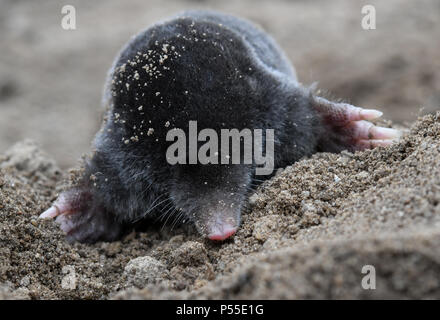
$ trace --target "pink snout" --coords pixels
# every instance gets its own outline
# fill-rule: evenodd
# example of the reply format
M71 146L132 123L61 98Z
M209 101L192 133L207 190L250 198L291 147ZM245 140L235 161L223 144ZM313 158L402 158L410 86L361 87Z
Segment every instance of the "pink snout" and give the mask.
M237 227L229 225L230 224L219 224L212 228L211 232L207 235L210 240L220 241L224 240L232 236L237 231Z

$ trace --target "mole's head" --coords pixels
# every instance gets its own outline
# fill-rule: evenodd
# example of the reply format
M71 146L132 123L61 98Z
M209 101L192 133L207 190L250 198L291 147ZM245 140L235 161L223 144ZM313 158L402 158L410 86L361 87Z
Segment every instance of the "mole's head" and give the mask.
M246 200L247 192L249 188L251 180L251 168L247 166L243 165L176 165L173 170L174 180L170 189L170 195L173 202L181 215L194 222L198 230L202 235L207 237L212 240L223 240L229 237L235 233L239 226L241 218L241 211Z

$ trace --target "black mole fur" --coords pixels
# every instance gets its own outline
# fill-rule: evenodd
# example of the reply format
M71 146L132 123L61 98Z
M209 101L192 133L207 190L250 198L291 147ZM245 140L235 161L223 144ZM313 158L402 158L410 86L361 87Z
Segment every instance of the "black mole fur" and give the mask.
M169 142L165 141L167 130L174 128L187 129L189 120L197 120L199 129L212 128L218 131L223 128L275 129L275 168L284 167L321 149L320 140L324 135L322 122L312 107L313 97L310 91L299 84L293 68L284 54L271 37L247 21L227 15L203 11L189 11L164 22L156 24L137 35L123 48L110 71L104 98L107 111L103 125L95 138L93 154L86 164L84 178L76 190L77 198L86 199L80 204L82 215L72 218L77 227L69 235L70 239L88 242L115 239L136 221L165 212L175 216L171 219L193 221L201 233L206 235L206 225L212 222L212 212L221 212L225 219L234 219L239 223L241 210L252 187L255 171L255 165L169 165L164 158ZM260 175L258 179L268 178Z

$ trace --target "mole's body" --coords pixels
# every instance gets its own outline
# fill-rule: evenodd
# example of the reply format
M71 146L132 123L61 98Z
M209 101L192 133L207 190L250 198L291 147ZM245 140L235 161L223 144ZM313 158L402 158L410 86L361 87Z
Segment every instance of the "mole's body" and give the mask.
M201 234L215 240L222 240L233 234L239 226L241 209L245 203L255 175L255 164L169 164L165 153L172 142L166 140L167 131L177 128L188 131L189 121L197 121L198 130L209 128L218 132L222 129L274 129L274 168L283 167L319 151L337 152L345 149L354 150L389 144L397 134L394 130L376 127L366 121L380 116L380 112L328 101L313 94L297 82L294 69L272 39L247 21L217 13L196 11L185 13L171 20L152 26L131 40L117 58L110 72L104 97L107 113L102 127L95 139L93 156L86 163L84 176L76 187L61 194L53 206L44 213L41 217L55 217L70 239L88 242L116 239L125 230L141 219L161 216L178 221L193 221Z

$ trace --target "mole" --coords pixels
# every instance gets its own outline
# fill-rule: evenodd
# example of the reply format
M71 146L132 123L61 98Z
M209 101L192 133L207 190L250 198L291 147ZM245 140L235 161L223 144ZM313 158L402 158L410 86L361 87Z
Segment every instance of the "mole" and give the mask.
M360 108L347 103L331 101L317 94L315 88L302 85L297 79L294 68L276 42L261 29L244 19L211 11L187 11L153 25L132 38L117 56L109 72L103 95L105 114L102 125L93 142L93 150L83 163L83 173L76 184L60 194L51 207L41 214L39 218L55 218L69 241L89 242L117 240L141 221L171 220L175 224L193 223L202 237L222 241L232 236L239 228L242 211L254 186L273 175L256 175L257 163L170 163L165 156L172 142L166 136L172 130L188 131L190 122L196 121L199 130L210 129L220 133L224 129L273 130L274 135L270 141L274 147L272 158L275 169L285 167L303 158L318 152L354 151L389 145L399 138L399 130L376 126L371 121L383 115L380 111ZM201 141L196 141L196 148L202 148Z

